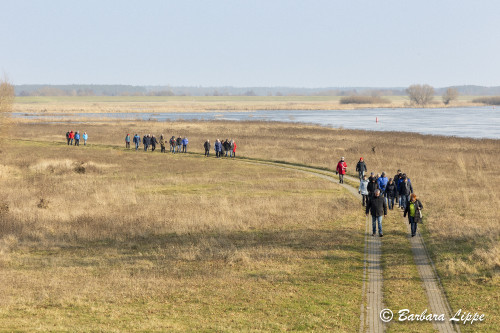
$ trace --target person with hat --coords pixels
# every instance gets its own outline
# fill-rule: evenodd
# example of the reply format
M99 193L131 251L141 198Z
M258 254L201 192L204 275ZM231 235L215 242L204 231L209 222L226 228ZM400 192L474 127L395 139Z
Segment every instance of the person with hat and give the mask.
M340 175L339 176L339 183L343 184L344 182L344 176L346 173L346 169L347 167L344 156L340 158L342 159L338 162L336 170L336 174Z
M367 170L366 164L365 163L363 157L361 157L356 166L356 170L359 174L359 177L360 181L362 180L364 175Z
M411 226L411 237L415 237L417 228L417 223L422 223L422 217L421 210L423 209L423 205L422 204L418 199L415 193L410 194L410 199L405 209L404 213L404 217L408 216L409 223Z

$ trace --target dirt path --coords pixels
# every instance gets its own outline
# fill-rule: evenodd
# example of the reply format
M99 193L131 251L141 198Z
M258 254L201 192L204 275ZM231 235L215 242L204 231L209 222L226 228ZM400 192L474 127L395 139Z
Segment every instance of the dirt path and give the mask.
M362 300L360 315L360 332L384 332L385 328L385 323L379 318L380 312L384 309L383 302L383 294L382 292L383 280L381 260L381 237L371 237L371 226L370 219L368 216L365 221L365 239ZM245 161L248 163L263 164L288 170L297 171L313 175L338 184L346 189L357 198L361 201L362 197L354 187L347 184L340 184L338 178L333 175L329 175L327 172L308 167L297 167L270 162L256 161ZM357 179L345 176L351 181L358 181Z

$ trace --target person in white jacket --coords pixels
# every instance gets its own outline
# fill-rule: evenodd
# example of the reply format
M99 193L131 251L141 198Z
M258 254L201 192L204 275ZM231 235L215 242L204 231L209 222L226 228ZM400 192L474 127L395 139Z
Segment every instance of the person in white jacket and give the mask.
M367 188L369 181L368 181L366 176L362 176L364 177L360 180L359 190L358 188L358 193L362 195L362 205L365 206L366 206L368 199L368 190Z

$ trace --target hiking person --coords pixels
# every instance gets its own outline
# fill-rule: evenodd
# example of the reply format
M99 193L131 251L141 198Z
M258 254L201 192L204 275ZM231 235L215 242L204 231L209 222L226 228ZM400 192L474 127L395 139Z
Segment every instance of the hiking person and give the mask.
M396 196L396 186L392 178L390 178L386 186L385 191L385 196L388 202L388 208L389 210L393 210Z
M130 136L128 133L125 138L125 140L126 148L130 149Z
M206 156L208 157L209 156L210 146L211 148L210 141L207 139L204 144L205 153L205 157Z
M143 142L144 150L145 152L147 149L147 143L146 141L147 135L144 135L142 142Z
M223 146L224 156L227 157L228 155L229 150L230 152L230 144L228 140L229 139L226 139L223 144Z
M140 143L141 139L139 135L136 133L133 138L133 142L135 143L135 147L136 151L138 150Z
M161 153L165 153L166 152L165 141L163 133L162 135L161 133L159 143L161 147Z
M70 145L70 132L69 130L66 134L67 144L68 145Z
M396 197L396 202L398 203L398 207L401 207L400 198L398 190L398 185L399 181L402 176L401 170L399 169L398 168L397 173L393 178L394 183L396 187L396 194L395 199Z
M86 146L86 143L88 139L88 135L85 131L82 136L82 137L84 141L84 146Z
M375 177L373 172L371 172L369 177L368 178L369 182L373 181L372 180L372 178L376 178Z
M366 164L365 163L363 157L361 157L356 166L356 171L358 172L360 181L363 179L364 174L367 170Z
M73 145L74 136L75 136L74 132L71 130L69 134L70 142L71 145Z
M408 216L409 223L411 227L411 237L415 237L417 228L417 223L422 223L422 219L421 210L423 209L423 205L422 204L418 199L415 193L410 194L410 199L407 206L406 207L404 213L404 217Z
M400 181L399 193L400 193L402 205L401 209L406 209L407 204L409 200L410 194L414 193L413 192L413 190L410 179L405 175L407 174L403 174L402 178Z
M154 152L156 148L156 146L158 143L158 142L155 136L153 134L151 137L151 142L152 152Z
M345 162L345 158L343 157L340 158L342 159L338 162L336 170L336 174L340 175L339 176L339 183L344 183L344 174L345 176L347 166Z
M234 158L236 155L236 151L237 147L236 142L235 143L232 139L231 141L231 146L232 156L230 153L230 156Z
M214 145L214 149L216 153L216 158L217 158L221 157L222 153L222 144L219 139L216 139L216 141Z
M368 199L368 188L369 181L368 181L366 176L362 176L364 177L360 180L360 185L358 191L358 193L362 195L362 204L364 207L367 203Z
M189 141L188 140L185 136L182 140L182 151L183 153L187 153L187 146Z
M386 176L385 172L382 172L381 176L377 179L377 183L378 183L381 194L385 196L385 189L388 182L388 178Z
M177 148L177 152L181 153L179 152L181 152L182 140L181 136L179 136L176 140Z
M383 217L387 215L387 205L384 198L379 194L381 193L378 188L374 193L374 197L370 198L366 207L366 213L367 217L370 212L372 216L372 236L375 236L376 232L376 226L378 223L378 228L379 236L383 238L382 223Z
M172 136L169 141L170 145L170 151L175 154L175 150L176 142L175 136Z
M374 195L375 191L379 189L379 186L377 182L375 177L371 177L369 182L367 186L368 196L369 197L368 199L372 198Z
M80 136L79 132L77 130L74 136L75 142L75 146L79 146Z

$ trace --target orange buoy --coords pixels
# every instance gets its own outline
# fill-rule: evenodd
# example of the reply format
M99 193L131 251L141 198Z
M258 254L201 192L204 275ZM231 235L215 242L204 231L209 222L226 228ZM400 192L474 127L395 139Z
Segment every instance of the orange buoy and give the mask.
M378 121L378 117L376 117L376 121L378 124L379 119Z

